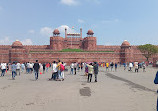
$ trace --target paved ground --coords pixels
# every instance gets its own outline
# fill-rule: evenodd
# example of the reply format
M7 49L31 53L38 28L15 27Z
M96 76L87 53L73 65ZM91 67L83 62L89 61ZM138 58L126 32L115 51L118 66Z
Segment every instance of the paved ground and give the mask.
M77 75L70 75L69 72L65 72L65 81L50 81L47 79L51 77L51 71L45 74L39 75L39 80L35 81L34 78L34 74L26 74L22 73L21 76L16 76L16 80L11 80L11 74L8 72L5 77L0 77L0 111L156 111L156 103L157 97L156 93L157 87L153 82L157 69L147 68L147 72L143 73L141 70L139 73L124 71L122 67L116 72L110 72L112 71L107 72L102 68L98 69L100 70L98 77L98 82L86 83L87 80L85 76L83 76L84 72L78 72ZM94 76L93 79L94 82Z

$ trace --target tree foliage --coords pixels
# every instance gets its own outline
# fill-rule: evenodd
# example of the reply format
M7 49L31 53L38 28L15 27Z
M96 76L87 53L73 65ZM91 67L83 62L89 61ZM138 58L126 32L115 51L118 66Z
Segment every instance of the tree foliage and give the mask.
M142 45L138 46L138 48L143 54L146 58L148 62L148 60L152 55L153 55L157 53L158 53L158 47L154 45L150 44L144 44L146 45Z

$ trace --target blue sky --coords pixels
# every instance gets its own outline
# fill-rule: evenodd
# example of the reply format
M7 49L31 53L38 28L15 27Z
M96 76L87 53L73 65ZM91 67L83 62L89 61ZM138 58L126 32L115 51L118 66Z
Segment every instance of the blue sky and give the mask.
M86 37L86 34L89 29L93 30L95 34L93 35L97 37L97 45L120 45L124 40L128 40L132 45L139 45L148 43L158 45L158 0L0 0L0 44L6 44L10 45L13 41L18 40L22 41L23 44L44 45L48 45L51 34L52 36L52 32L55 28L59 28L61 32L61 36L64 36L63 31L66 26L70 32L79 32L79 28L82 27L83 29L83 37ZM72 28L74 25L74 31Z

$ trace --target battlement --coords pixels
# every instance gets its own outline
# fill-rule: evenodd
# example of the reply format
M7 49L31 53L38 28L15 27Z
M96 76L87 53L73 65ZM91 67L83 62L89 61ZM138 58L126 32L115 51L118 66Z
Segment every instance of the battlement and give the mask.
M44 49L48 48L49 45L23 45L23 48L26 49Z
M8 49L12 47L11 45L0 45L0 49Z
M87 41L96 40L96 37L86 37L82 40L86 41L89 40Z
M58 36L57 36L50 37L50 40L59 40L63 41L65 39L62 37Z
M84 39L80 38L73 37L71 38L65 38L64 41L82 41Z

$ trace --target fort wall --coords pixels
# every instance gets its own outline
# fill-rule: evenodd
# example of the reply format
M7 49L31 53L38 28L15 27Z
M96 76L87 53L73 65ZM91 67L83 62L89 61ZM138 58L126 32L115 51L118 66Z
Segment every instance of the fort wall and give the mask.
M144 62L147 60L146 59L140 51L137 45L130 45L130 43L129 42L125 40L121 45L97 45L96 37L92 36L94 34L92 30L88 30L87 37L82 38L82 33L78 34L79 33L73 34L67 34L67 31L65 38L61 37L60 38L60 34L59 30L55 29L51 38L50 36L50 44L48 45L21 45L23 44L19 41L15 41L12 45L0 45L0 62L11 62L15 61L24 62L29 62L27 61L33 62L37 59L41 62L51 62L55 60L56 62L59 58L63 61L68 63L73 62L91 62L95 61L100 62L119 62L123 63L128 62L133 62L135 61L140 62ZM63 49L69 49L81 49L85 51L86 52L59 52ZM149 60L150 61L156 61L152 59L154 58L158 58L158 54L152 56Z
M50 52L52 53L48 52L31 52L29 55L30 58L27 59L32 62L33 62L37 59L41 62L53 62L54 60L56 61L60 59L61 61L69 63L72 62L91 62L95 61L100 62L106 61L107 62L119 62L120 60L120 55L119 53L103 52L105 53L101 52Z

